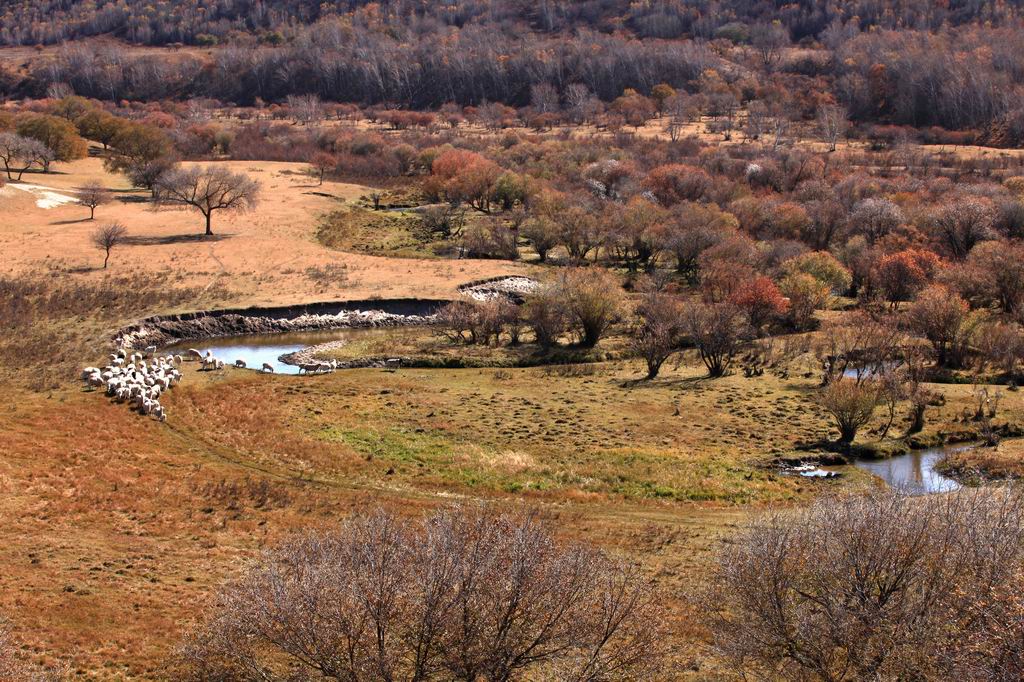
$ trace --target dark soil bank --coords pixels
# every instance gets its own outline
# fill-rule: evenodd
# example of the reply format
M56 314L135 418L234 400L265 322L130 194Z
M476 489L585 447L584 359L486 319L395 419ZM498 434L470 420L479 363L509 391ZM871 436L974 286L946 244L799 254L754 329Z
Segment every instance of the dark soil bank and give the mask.
M351 328L393 326L430 323L437 311L450 301L426 299L390 299L315 303L296 306L215 310L147 318L118 332L114 340L121 347L141 348L152 345L160 347L189 340L196 340L226 336Z

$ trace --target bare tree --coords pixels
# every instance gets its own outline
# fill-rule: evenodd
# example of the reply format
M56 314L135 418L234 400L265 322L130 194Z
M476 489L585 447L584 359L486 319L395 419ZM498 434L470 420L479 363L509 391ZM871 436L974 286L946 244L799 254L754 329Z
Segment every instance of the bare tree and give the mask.
M535 513L501 514L489 508L469 506L443 510L420 522L403 521L382 511L355 517L334 530L304 535L269 553L239 581L222 590L212 616L183 646L179 679L256 679L270 681L317 677L351 680L512 680L556 677L571 680L635 679L655 671L659 658L657 609L653 591L636 569L585 546L557 543Z
M78 204L90 208L90 220L94 220L94 212L97 207L111 202L112 198L109 191L100 182L89 182L82 187L78 193Z
M953 258L961 260L966 258L976 244L997 237L993 229L994 210L990 201L975 197L962 197L949 202L934 212L929 221L929 227L935 239L943 245Z
M98 229L92 234L91 239L95 247L103 251L105 255L103 268L107 268L111 251L124 242L127 235L127 230L124 225L115 222L102 227Z
M287 96L287 105L290 112L297 122L303 125L307 125L318 123L323 120L324 116L323 107L319 97L315 95L309 94L310 95L293 96Z
M711 377L719 377L725 374L740 347L745 331L740 310L734 306L726 303L706 304L699 302L691 302L684 306L682 313L682 329L696 347Z
M859 202L855 205L849 219L849 223L852 234L862 234L871 245L892 232L902 225L905 219L904 214L898 206L888 199L876 198L870 198Z
M666 293L654 290L646 293L637 307L637 320L631 335L631 344L634 351L645 360L648 380L656 377L665 361L678 349L681 341L682 329L679 304L675 297Z
M835 152L838 139L845 134L848 127L848 116L845 108L837 105L825 105L818 108L817 119L820 130L823 137L829 146L828 152Z
M1022 674L1020 600L1010 595L1020 589L1024 555L1024 499L1018 489L983 489L919 498L888 491L862 496L823 499L807 510L776 514L758 521L724 551L703 602L715 637L714 648L747 679L828 680L932 679L1015 680Z
M336 168L338 164L338 160L336 156L326 152L321 151L314 153L310 160L310 164L313 174L318 177L318 185L322 185L324 179L325 173Z
M205 219L206 235L212 235L211 221L214 211L233 212L240 212L252 210L258 205L260 186L258 182L241 173L235 173L224 167L213 166L205 167L194 166L186 169L173 169L160 176L155 187L158 200L163 203L189 206L199 210Z
M37 163L42 166L52 161L52 153L41 141L8 132L0 132L0 158L3 162L8 179L20 181L23 173Z
M751 28L750 39L751 44L754 49L761 64L766 71L772 71L781 59L783 50L789 43L789 37L788 30L778 22L757 24Z
M821 362L823 370L822 385L826 385L837 378L849 375L857 384L881 375L885 368L898 360L901 347L905 341L905 336L891 319L858 311L823 326L822 333L816 340L816 355Z
M569 268L560 272L556 286L561 304L571 326L576 329L582 346L589 348L595 346L611 325L618 320L622 304L621 286L614 276L603 268Z

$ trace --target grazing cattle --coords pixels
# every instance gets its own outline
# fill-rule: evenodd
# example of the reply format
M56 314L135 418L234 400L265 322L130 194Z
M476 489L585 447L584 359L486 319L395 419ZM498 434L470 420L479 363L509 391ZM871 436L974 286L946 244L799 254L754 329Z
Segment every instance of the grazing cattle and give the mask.
M263 363L262 366L261 371L265 372L274 373L274 368L271 364L267 363Z

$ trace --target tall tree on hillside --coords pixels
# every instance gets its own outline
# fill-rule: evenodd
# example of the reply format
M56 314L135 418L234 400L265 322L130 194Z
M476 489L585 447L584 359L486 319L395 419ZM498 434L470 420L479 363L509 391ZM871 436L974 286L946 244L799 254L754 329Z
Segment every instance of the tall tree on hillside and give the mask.
M260 185L245 174L235 173L226 168L214 166L204 167L195 166L185 169L174 169L161 175L154 188L158 201L164 203L188 206L197 209L205 217L206 235L213 235L211 223L214 211L231 212L240 212L254 209L258 205Z

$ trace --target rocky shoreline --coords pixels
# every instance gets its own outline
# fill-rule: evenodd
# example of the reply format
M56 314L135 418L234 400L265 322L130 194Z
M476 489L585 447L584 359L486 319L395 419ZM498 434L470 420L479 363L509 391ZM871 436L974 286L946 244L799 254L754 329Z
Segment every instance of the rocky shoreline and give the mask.
M524 276L502 276L470 282L459 287L459 293L479 301L484 301L492 299L498 296L503 296L511 299L517 303L521 304L527 295L537 290L541 283L535 279Z

